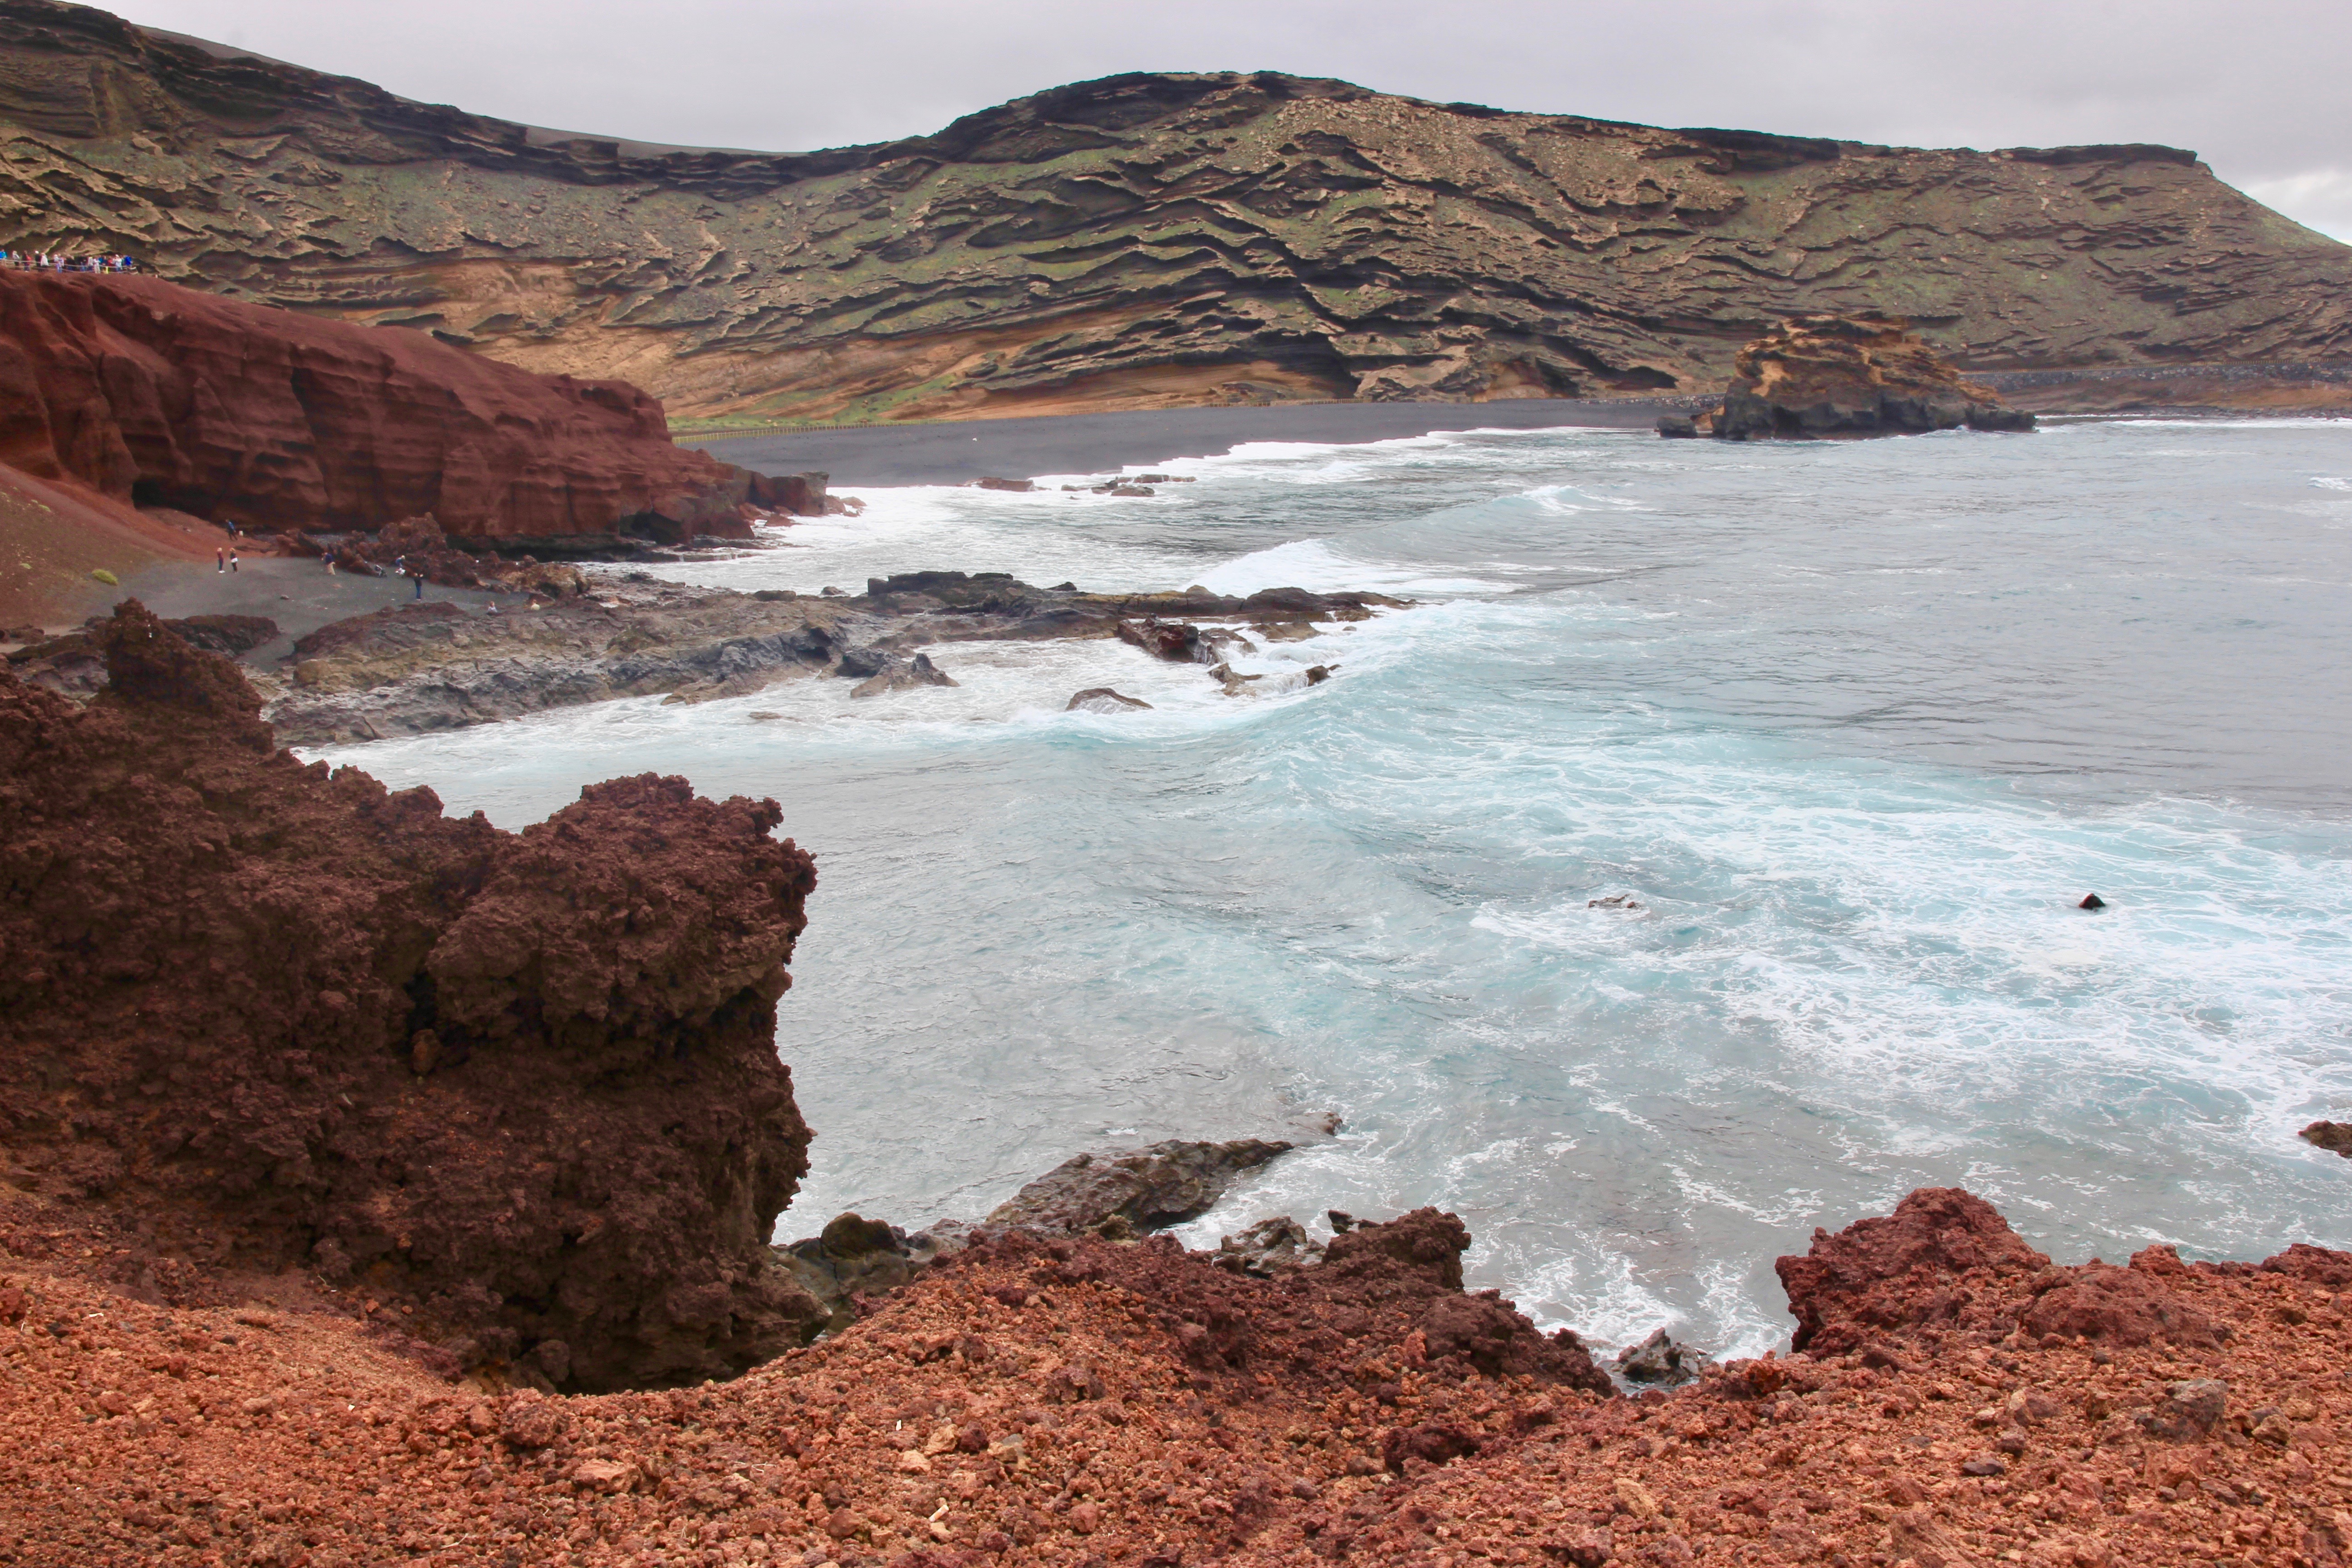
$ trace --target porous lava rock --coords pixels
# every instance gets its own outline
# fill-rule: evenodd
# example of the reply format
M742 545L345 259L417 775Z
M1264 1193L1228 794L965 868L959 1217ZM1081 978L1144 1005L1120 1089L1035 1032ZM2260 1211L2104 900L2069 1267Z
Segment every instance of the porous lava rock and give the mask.
M2160 1337L2176 1345L2211 1346L2219 1342L2212 1321L2168 1289L2165 1277L2184 1275L2185 1268L2168 1247L2140 1254L2129 1268L2117 1268L2095 1261L2068 1271L2068 1281L2039 1293L2019 1324L2033 1337L2053 1334L2069 1341L2079 1337L2109 1344L2138 1345Z
M1967 1331L1996 1338L2014 1332L2032 1342L2137 1346L2156 1342L2210 1350L2221 1342L2221 1330L2176 1289L2191 1272L2170 1247L2152 1246L2134 1255L2127 1268L2094 1260L2061 1268L2025 1244L1989 1204L1959 1188L1916 1190L1889 1217L1861 1220L1834 1236L1818 1229L1807 1256L1780 1258L1775 1265L1799 1323L1791 1347L1822 1356L1861 1349L1867 1355L1885 1354L1883 1337Z
M1722 406L1712 417L1713 435L1729 440L1867 437L1922 433L1966 426L1978 430L2017 431L2033 428L2033 415L2008 407L1997 394L1967 381L1927 344L1911 335L1903 319L1875 315L1814 315L1787 321L1739 350Z
M1392 1398L1398 1380L1409 1375L1454 1381L1481 1375L1611 1394L1614 1387L1572 1331L1543 1335L1496 1292L1464 1293L1461 1260L1471 1237L1456 1215L1424 1207L1385 1223L1367 1223L1333 1238L1320 1265L1279 1268L1268 1279L1217 1267L1211 1255L1188 1255L1168 1236L1123 1245L1089 1237L1057 1237L992 1226L953 1260L960 1268L1029 1258L1032 1289L1096 1283L1118 1287L1152 1303L1157 1321L1172 1335L1198 1387L1234 1378L1245 1384L1271 1379L1294 1394L1357 1385Z
M1875 1332L1980 1315L1985 1290L1969 1289L1969 1280L2028 1278L2049 1267L2050 1258L2028 1247L1990 1204L1959 1188L1922 1188L1903 1198L1892 1216L1860 1219L1834 1236L1817 1228L1807 1255L1778 1258L1775 1267L1799 1325L1791 1341L1795 1351L1820 1348L1823 1354L1853 1349Z
M1318 1268L1240 1279L1169 1244L1008 1237L929 1268L835 1333L719 1387L551 1397L450 1384L351 1310L273 1279L198 1303L159 1308L103 1281L128 1237L101 1225L12 1224L20 1194L0 1188L0 1342L11 1422L0 1452L0 1550L20 1562L129 1568L186 1561L341 1567L401 1557L540 1568L663 1562L979 1568L982 1565L1427 1564L2024 1564L2026 1568L2167 1568L2189 1561L2340 1568L2352 1531L2341 1510L2352 1389L2336 1373L2352 1341L2352 1301L2281 1265L2195 1263L2167 1279L2207 1317L2241 1325L2225 1356L2176 1347L1992 1342L1970 1331L1883 1350L1735 1361L1679 1389L1625 1399L1431 1355L1417 1302L1434 1278L1375 1247L1360 1297L1317 1292ZM1424 1226L1441 1257L1451 1230Z
M808 1136L772 1037L814 868L804 851L770 837L782 814L772 801L698 799L686 781L646 774L583 788L579 801L519 834L444 816L437 798L278 752L252 690L228 658L188 646L132 599L97 630L110 682L85 708L0 674L0 1127L9 1183L68 1212L136 1220L150 1277L156 1264L309 1269L410 1311L415 1331L443 1342L458 1364L503 1364L509 1378L589 1389L690 1382L735 1373L799 1341L818 1309L768 1258L767 1233L804 1172Z
M369 530L428 512L451 537L487 548L590 549L609 546L625 534L677 542L701 533L746 534L742 508L772 494L774 482L671 443L662 405L627 383L537 374L452 347L417 331L368 327L238 301L148 278L0 271L0 461L43 479L73 479L112 498L167 507L254 530Z

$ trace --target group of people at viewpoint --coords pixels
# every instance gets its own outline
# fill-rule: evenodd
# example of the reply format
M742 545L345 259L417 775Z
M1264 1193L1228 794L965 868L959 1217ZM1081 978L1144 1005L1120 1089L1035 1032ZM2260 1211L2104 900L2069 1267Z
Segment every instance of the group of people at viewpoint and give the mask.
M21 270L75 272L128 273L140 270L138 261L129 255L74 256L46 251L10 250L0 247L0 265Z

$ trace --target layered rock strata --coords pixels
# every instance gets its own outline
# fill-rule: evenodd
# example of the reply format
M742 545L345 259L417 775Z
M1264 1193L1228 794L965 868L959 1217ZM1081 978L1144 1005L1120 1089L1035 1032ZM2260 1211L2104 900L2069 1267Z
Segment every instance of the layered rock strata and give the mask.
M1874 315L1852 317L1814 316L1786 322L1740 350L1721 406L1695 419L1678 416L1662 416L1657 428L1664 436L1686 437L1704 433L1729 440L1853 437L1925 433L1957 428L2007 432L2030 431L2035 425L2034 414L2010 407L1999 394L1965 379L1948 362L1912 334L1906 320Z
M853 696L953 681L920 650L958 641L1109 638L1145 620L1191 647L1232 647L1239 631L1176 621L1177 616L1226 619L1245 626L1310 627L1316 622L1357 620L1399 601L1371 593L1314 594L1286 587L1239 597L1195 592L1118 595L1034 587L1004 574L929 571L869 580L865 594L827 598L768 589L749 595L639 582L546 605L535 612L485 616L440 602L381 610L323 627L296 643L290 689L273 703L269 716L283 738L295 744L344 742L462 727L560 706L660 692L684 702L745 695L784 680L824 675L856 679Z
M2222 185L2189 152L2147 145L1922 151L1738 130L1668 129L1416 100L1276 73L1135 74L1067 86L965 117L933 135L806 154L665 147L504 122L47 0L0 5L0 113L11 133L0 193L0 243L134 252L174 279L342 320L400 323L533 370L631 381L690 416L820 419L988 416L1282 399L1687 395L1721 385L1736 349L1778 319L1812 312L1895 311L1969 366L2015 368L2335 362L2352 355L2352 252Z
M780 483L672 444L660 404L626 383L540 375L454 348L419 331L378 330L236 300L150 279L0 271L0 461L39 479L73 480L119 500L170 508L250 531L371 530L428 512L449 536L474 547L568 552L609 548L625 535L677 542L707 532L749 538L745 507L784 504Z
M135 1238L121 1268L137 1294L167 1300L193 1270L302 1269L394 1307L461 1363L570 1389L657 1385L732 1374L797 1342L822 1314L771 1260L768 1232L805 1170L808 1135L773 1045L775 1010L814 874L807 854L770 836L782 815L772 801L699 799L682 779L614 779L520 835L446 816L428 789L392 793L360 772L304 765L275 746L257 697L229 659L193 647L131 600L96 633L109 684L89 706L0 679L0 1142L6 1185L85 1226L113 1217Z

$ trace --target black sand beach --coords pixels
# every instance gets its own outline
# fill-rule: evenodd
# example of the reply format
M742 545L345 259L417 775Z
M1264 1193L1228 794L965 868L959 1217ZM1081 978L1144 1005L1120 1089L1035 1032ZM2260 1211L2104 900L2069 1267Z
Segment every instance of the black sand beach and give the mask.
M1221 455L1240 444L1261 441L1358 443L1478 428L1533 429L1569 426L1645 428L1679 403L1523 399L1473 404L1381 403L1181 408L916 425L864 426L768 435L687 438L723 460L769 473L825 471L836 487L961 484L983 477L1026 479L1044 474L1090 474L1184 458Z
M320 561L308 558L264 557L246 559L236 573L218 573L210 565L162 563L135 573L118 589L102 590L91 601L92 613L106 613L124 598L136 597L160 616L173 618L202 614L236 614L268 617L278 625L280 637L246 654L244 663L272 667L290 654L294 640L322 626L383 607L411 602L416 595L414 582L403 577L380 578L342 573L329 574ZM520 604L519 596L427 584L423 596L481 610L495 599L509 606Z
M1475 428L1648 427L1668 403L1526 399L1472 404L1403 403L1192 408L839 429L710 439L695 442L723 460L770 472L826 471L836 487L963 483L982 477L1028 478L1051 473L1100 473L1181 458L1217 455L1246 442L1367 442ZM411 599L408 581L327 574L315 559L248 558L236 574L217 574L210 564L158 563L133 574L119 589L89 588L85 613L106 610L124 597L135 596L166 618L214 612L266 616L278 623L280 637L247 656L247 663L273 666L289 652L293 639L332 621ZM425 595L480 609L499 595L430 586Z

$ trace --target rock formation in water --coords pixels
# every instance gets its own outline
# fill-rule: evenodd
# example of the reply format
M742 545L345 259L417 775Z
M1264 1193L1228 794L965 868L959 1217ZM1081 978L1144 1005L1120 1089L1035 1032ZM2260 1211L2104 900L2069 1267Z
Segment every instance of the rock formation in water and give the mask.
M0 3L0 114L11 134L0 194L0 242L131 251L190 283L348 320L406 324L530 369L635 382L683 415L898 418L1307 398L1431 398L1693 394L1721 385L1737 346L1794 314L1880 310L1904 315L1971 368L2083 370L2322 361L2352 355L2352 253L2221 184L2190 153L2149 145L1924 151L1735 130L1673 130L1406 99L1282 74L1135 74L1064 87L968 116L931 136L801 155L663 147L510 124L47 0Z
M2347 1158L2352 1158L2352 1123L2328 1121L2324 1120L2312 1122L2300 1131L2299 1136L2317 1147L2334 1152Z
M1219 616L1257 627L1300 627L1317 621L1355 621L1402 602L1372 593L1313 594L1289 587L1235 596L1197 592L1122 595L1036 588L1007 574L918 571L869 581L864 595L819 597L766 589L749 595L651 582L608 586L593 597L572 596L530 613L480 616L446 602L403 605L330 624L295 644L292 687L270 706L270 719L289 744L345 742L463 727L565 705L660 692L685 703L745 695L783 681L824 675L857 680L850 694L868 696L955 682L919 649L954 642L1113 637L1140 616ZM1201 647L1242 644L1235 630L1153 620L1149 623ZM43 649L13 655L30 674Z
M769 836L782 815L772 802L701 800L682 779L614 779L520 835L445 816L430 790L401 791L275 750L257 697L227 658L191 647L131 600L98 634L110 681L87 708L0 675L0 1130L7 1182L95 1225L110 1215L140 1235L140 1280L152 1294L194 1268L300 1268L401 1309L460 1362L573 1389L688 1383L739 1372L798 1342L820 1313L769 1257L768 1231L805 1171L808 1135L773 1044L776 1006L814 871L807 854Z
M1787 322L1739 351L1722 405L1704 419L1713 436L1730 440L1869 437L1921 433L1955 428L2011 432L2033 429L2034 415L2008 406L1999 394L1964 379L1949 363L1910 333L1906 321L1880 316L1815 316ZM1693 420L1671 417L1659 421L1662 436L1696 435Z
M775 482L671 443L661 405L629 384L534 374L411 331L376 330L238 301L149 279L0 271L0 461L39 479L73 480L116 499L171 508L248 530L365 531L428 512L449 535L479 547L551 550L604 548L627 534L675 542L710 532L746 537L745 504L782 504Z

